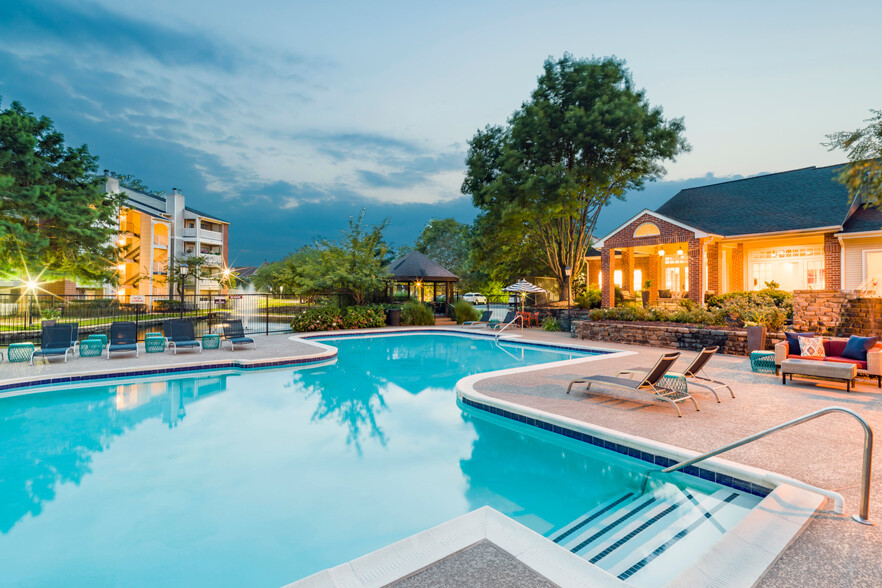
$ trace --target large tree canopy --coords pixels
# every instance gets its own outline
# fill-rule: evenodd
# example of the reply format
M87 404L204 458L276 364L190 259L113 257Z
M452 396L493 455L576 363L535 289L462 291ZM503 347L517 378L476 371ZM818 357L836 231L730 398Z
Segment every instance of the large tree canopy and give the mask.
M451 218L431 219L425 226L415 242L414 249L428 256L435 261L458 276L462 277L469 272L470 232L470 227Z
M666 120L660 107L650 105L643 90L636 89L624 61L613 58L575 59L567 54L557 61L547 60L532 96L511 117L506 126L490 126L478 131L469 143L466 178L461 189L482 212L478 224L483 249L500 249L502 243L519 256L527 245L541 258L541 263L560 282L562 297L570 290L565 268L569 265L574 275L584 270L584 260L600 211L614 198L622 198L627 190L640 190L646 182L664 175L663 162L690 148L683 137L683 119Z
M115 278L113 270L118 254L114 241L118 226L118 214L122 196L105 194L100 178L96 178L97 158L90 154L86 146L74 147L65 146L63 136L48 117L36 117L16 101L0 112L0 270L8 275L25 278L40 275L68 275L98 282L109 282Z
M870 123L865 127L851 131L843 131L827 135L828 142L824 143L830 151L841 149L847 152L849 161L838 178L848 188L851 198L860 197L863 202L871 206L882 208L882 110L871 110L872 116L864 122Z

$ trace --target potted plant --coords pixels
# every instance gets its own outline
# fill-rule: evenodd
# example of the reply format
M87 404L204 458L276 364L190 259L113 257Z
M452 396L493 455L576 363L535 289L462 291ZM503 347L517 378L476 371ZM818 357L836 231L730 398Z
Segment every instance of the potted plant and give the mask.
M766 345L767 329L765 324L750 321L746 321L744 325L747 332L747 338L748 354L754 351L760 351L765 350Z
M644 308L647 308L649 306L652 282L651 280L645 280L643 286L641 293L642 303Z

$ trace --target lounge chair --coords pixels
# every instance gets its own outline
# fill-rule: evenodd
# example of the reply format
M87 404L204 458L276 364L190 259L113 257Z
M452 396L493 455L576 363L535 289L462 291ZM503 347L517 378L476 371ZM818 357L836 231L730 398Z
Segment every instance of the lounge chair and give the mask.
M683 372L669 372L673 375L679 375L684 377L687 381L687 385L702 387L711 391L719 404L721 402L716 390L727 389L733 399L735 397L734 393L729 385L710 377L705 370L706 365L719 349L718 346L703 348L701 352L695 357L690 365ZM619 371L619 375L643 375L647 370L637 369Z
M32 354L30 360L30 364L34 365L34 358L38 356L49 358L52 357L63 356L66 364L68 353L75 357L75 347L71 344L72 337L73 325L69 323L67 324L42 326L41 343L41 347Z
M471 328L479 327L487 325L490 321L494 311L486 310L488 311L484 311L479 319L475 321L466 321L461 324L461 326L466 327L473 327Z
M615 388L631 390L648 390L656 398L673 404L679 417L683 417L677 404L689 400L694 404L696 411L700 410L697 401L687 392L673 390L660 385L660 381L668 372L680 355L679 351L664 354L642 379L632 379L613 376L596 375L572 380L567 389L569 395L574 384L583 383L587 384L586 390L590 389L592 383L597 383Z
M229 342L231 346L231 351L234 351L236 345L245 345L250 344L256 349L256 345L253 339L245 336L242 320L228 320L224 327L224 337L221 342L221 346L225 342Z
M109 360L112 353L129 353L134 352L138 358L139 354L137 343L137 327L134 321L118 321L111 324L109 343L107 347L107 359Z
M197 349L202 354L202 346L200 341L196 339L193 323L189 321L178 319L164 322L164 332L169 348L172 348L175 356L178 348L191 349Z
M494 329L499 329L512 322L517 318L517 311L508 311L502 320L492 320L488 322L484 327L496 330Z

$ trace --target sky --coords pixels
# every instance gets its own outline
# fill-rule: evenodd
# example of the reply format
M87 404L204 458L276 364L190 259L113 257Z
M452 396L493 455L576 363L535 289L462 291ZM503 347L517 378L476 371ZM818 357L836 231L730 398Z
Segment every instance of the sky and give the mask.
M387 236L394 246L410 245L429 219L449 217L469 223L477 213L460 190L468 141L484 125L505 123L535 87L544 60L568 52L577 57L616 56L626 60L637 86L670 117L683 117L692 151L668 164L666 177L603 211L597 231L600 236L643 208L655 208L682 188L751 175L843 162L846 156L820 145L827 133L861 127L871 108L882 109L882 46L877 42L882 2L699 1L639 2L362 2L271 0L66 0L4 0L0 16L0 107L18 99L33 113L51 117L70 145L87 144L104 169L135 175L153 189L181 188L189 205L231 222L230 264L247 265L277 259L319 237L333 238L363 207L371 224L390 218Z

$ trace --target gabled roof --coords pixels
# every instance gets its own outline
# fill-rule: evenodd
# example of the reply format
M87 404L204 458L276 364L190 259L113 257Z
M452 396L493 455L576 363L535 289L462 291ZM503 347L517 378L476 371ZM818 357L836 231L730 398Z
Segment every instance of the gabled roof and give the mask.
M882 211L874 207L869 208L862 205L856 208L852 215L846 221L843 225L842 233L854 233L876 231L882 231Z
M420 252L416 251L412 251L403 257L392 262L388 268L394 279L403 281L412 280L439 281L458 281L459 277L454 274Z
M790 231L841 226L849 211L849 198L847 188L836 180L842 164L820 168L811 167L759 176L682 190L659 208L658 213L709 233L727 236Z

